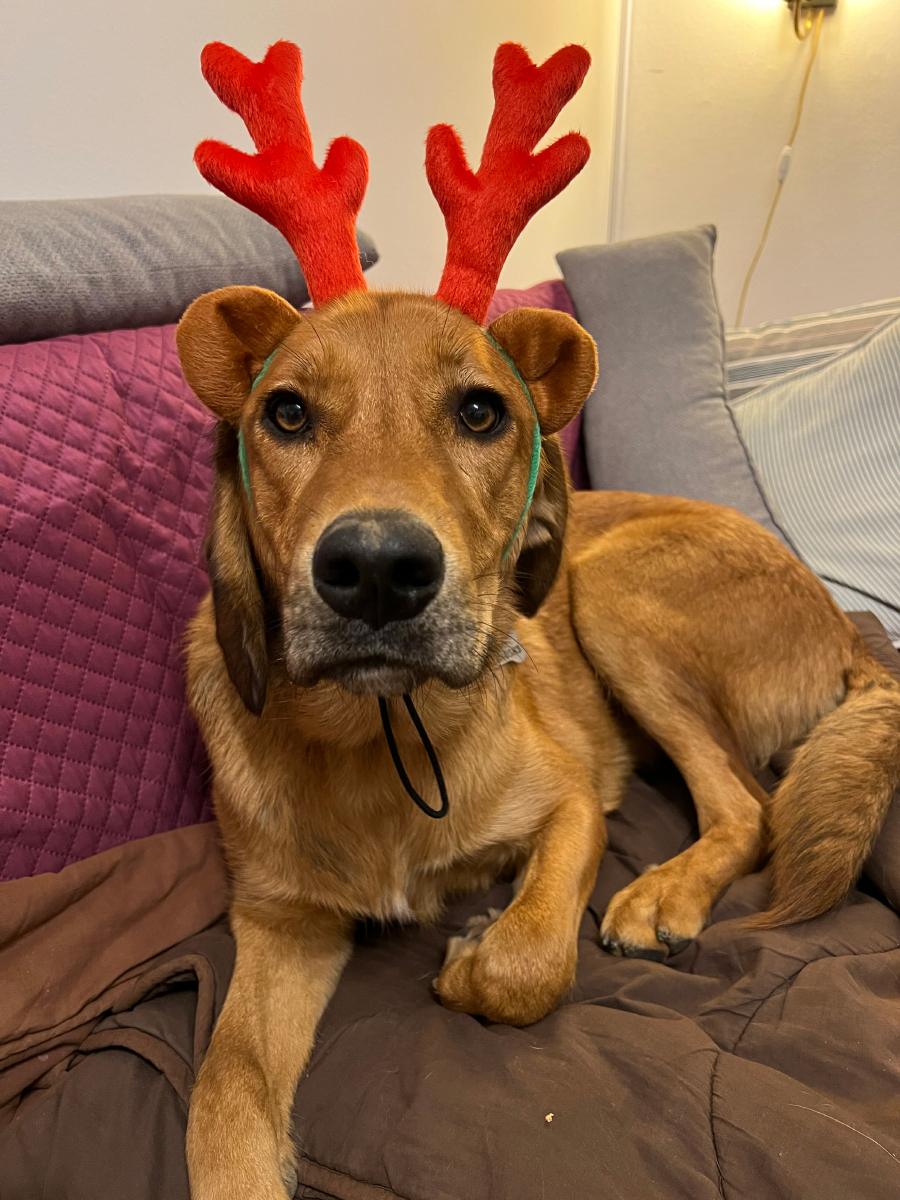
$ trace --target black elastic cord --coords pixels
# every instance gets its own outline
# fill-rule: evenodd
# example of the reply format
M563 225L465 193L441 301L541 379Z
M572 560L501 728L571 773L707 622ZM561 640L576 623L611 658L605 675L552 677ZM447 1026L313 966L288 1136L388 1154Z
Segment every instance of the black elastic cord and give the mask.
M440 809L433 809L414 789L401 760L392 729L386 700L382 697L377 698L385 735L392 759L400 779L406 791L420 809L427 815L436 819L444 817L448 811L449 803L445 782L435 751L409 695L404 693L403 700L431 764L441 799Z

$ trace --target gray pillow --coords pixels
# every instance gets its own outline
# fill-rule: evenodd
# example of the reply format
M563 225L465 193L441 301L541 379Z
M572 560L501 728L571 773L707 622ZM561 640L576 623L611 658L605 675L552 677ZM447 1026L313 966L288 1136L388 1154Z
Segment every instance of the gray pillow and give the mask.
M787 542L771 515L726 403L724 335L713 280L714 227L708 226L689 231L566 251L556 256L580 322L598 343L599 377L584 409L584 437L589 472L593 488L676 495L719 503L739 509Z
M297 260L282 235L264 220L225 197L211 195L177 196L158 195L79 200L0 201L0 343L31 341L66 334L171 323L179 319L187 306L203 293L232 284L253 284L271 289L298 307L310 299ZM364 269L378 261L374 245L364 234L357 234Z

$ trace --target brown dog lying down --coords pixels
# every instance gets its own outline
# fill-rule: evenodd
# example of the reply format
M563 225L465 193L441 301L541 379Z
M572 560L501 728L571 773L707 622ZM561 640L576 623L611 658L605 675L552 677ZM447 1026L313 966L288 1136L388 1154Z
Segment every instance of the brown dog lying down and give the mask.
M528 399L509 362L474 321L436 300L414 295L355 292L302 316L271 292L232 287L198 299L179 326L178 345L187 380L220 420L214 507L208 543L212 588L189 632L189 694L212 760L216 811L234 880L235 975L193 1096L187 1141L195 1200L282 1199L291 1171L290 1103L324 1009L350 953L355 919L433 920L448 893L484 888L501 873L519 873L518 893L505 913L454 940L435 987L442 1004L495 1021L526 1025L548 1014L573 981L578 925L605 845L604 814L616 807L646 734L676 762L695 797L701 837L690 849L637 879L613 899L602 924L603 943L614 952L658 958L702 929L717 893L773 853L772 924L814 916L840 901L861 867L900 775L900 690L814 576L762 528L732 510L680 499L619 493L570 495L556 432L576 414L595 381L596 357L589 335L561 313L524 309L502 315L489 331L530 387L543 438L539 478L531 512L505 560L527 493L533 421ZM451 803L445 820L429 820L408 798L389 755L376 698L386 696L400 755L415 786L437 808L438 788L401 696L411 693L443 768ZM770 758L799 746L790 769L771 800L752 777ZM512 630L528 653L525 662L507 662ZM252 382L276 346L262 381Z

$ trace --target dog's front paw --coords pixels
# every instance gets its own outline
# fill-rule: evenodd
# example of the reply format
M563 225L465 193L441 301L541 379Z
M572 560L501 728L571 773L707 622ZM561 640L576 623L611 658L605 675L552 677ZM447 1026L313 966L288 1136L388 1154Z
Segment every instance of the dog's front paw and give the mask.
M456 935L449 938L446 946L443 967L445 968L456 959L472 954L480 943L487 929L497 921L502 914L502 909L490 908L487 913L474 916L469 918L462 930Z
M669 953L677 953L702 931L708 918L709 902L704 890L692 884L689 875L665 865L651 868L614 896L608 907L602 923L600 940L605 949L620 955L663 961Z
M553 938L541 937L539 929L529 927L529 921L510 910L496 918L492 912L487 920L476 918L459 937L450 939L444 966L433 987L444 1006L452 1010L483 1016L492 1021L518 1026L532 1024L553 1009L573 982L577 950L574 941L570 947Z

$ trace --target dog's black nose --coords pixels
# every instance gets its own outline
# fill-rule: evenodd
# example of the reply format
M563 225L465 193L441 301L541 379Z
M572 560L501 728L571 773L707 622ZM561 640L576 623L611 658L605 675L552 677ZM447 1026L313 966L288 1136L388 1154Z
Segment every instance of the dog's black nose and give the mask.
M334 611L347 618L358 619L377 629L391 622L409 619L419 614L439 592L444 572L443 550L436 536L420 521L403 511L351 512L338 518L322 533L314 553L312 567L314 585L319 595Z

